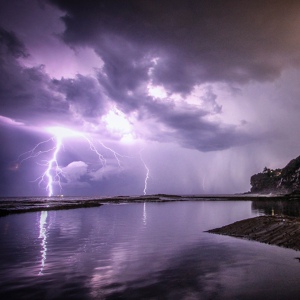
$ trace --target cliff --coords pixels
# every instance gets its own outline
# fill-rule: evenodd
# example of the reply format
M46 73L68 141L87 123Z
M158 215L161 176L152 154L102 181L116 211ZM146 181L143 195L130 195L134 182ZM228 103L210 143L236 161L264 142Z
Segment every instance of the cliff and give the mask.
M300 191L300 156L295 159L291 160L283 169L277 169L273 170L271 169L265 168L262 173L259 173L252 176L250 181L251 185L251 193L261 193L265 194L272 193L282 194L291 193L295 191Z

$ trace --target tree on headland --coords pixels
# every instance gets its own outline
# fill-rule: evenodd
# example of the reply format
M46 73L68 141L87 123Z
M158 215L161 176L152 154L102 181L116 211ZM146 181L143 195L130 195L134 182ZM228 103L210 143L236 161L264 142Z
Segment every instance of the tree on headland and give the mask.
M266 167L263 169L263 173L269 175L272 173L272 170Z

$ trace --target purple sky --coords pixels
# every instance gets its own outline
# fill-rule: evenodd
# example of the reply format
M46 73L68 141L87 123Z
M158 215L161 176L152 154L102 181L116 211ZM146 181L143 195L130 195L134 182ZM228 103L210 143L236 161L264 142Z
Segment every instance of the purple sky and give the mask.
M43 176L55 151L55 142L61 139L62 145L57 154L57 165L53 164L49 171L53 178L53 194L76 195L133 195L163 193L195 194L244 192L250 190L250 176L260 171L266 166L272 168L282 167L299 155L300 95L300 1L233 1L121 0L93 1L59 0L0 0L0 135L1 139L0 160L0 196L47 195L47 176ZM146 188L144 183L149 170Z

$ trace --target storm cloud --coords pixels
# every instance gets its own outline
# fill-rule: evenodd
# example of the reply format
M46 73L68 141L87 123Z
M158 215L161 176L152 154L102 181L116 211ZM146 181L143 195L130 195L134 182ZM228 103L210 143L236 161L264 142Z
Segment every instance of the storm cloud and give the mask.
M65 185L72 182L87 188L86 182L96 191L96 183L113 181L118 188L135 193L133 181L146 171L141 152L153 163L151 170L158 170L165 160L160 154L170 150L170 144L176 153L177 163L183 157L192 156L196 170L190 184L190 190L203 192L205 177L209 173L210 191L223 191L224 186L231 186L219 179L217 189L212 179L225 172L232 174L232 189L241 184L241 189L247 188L250 183L243 180L266 165L270 167L279 167L298 154L297 132L300 90L297 83L300 59L300 39L298 34L300 27L300 1L249 1L243 0L213 1L176 1L102 0L79 1L75 0L9 1L0 0L0 132L7 141L1 155L6 160L14 152L18 141L20 150L28 151L29 143L34 147L39 139L49 139L49 127L71 128L81 140L84 134L94 137L103 152L116 149L109 153L108 165L95 164L94 171L91 155L97 157L91 146L84 149L66 146L60 167L66 172ZM175 174L178 167L178 187L184 190L188 177L180 176L183 166L169 165L170 173ZM1 168L18 174L17 162L1 163ZM163 184L170 186L170 178L164 177L152 192L164 192ZM18 135L24 130L24 138L14 142L7 132ZM133 159L132 168L127 160L123 167L118 158ZM235 176L240 168L248 171L242 176ZM7 183L10 175L3 175ZM157 171L158 177L165 173ZM209 170L214 165L215 173ZM134 155L127 155L133 149ZM125 181L126 172L130 173ZM109 191L110 183L105 190Z
M198 83L217 81L236 82L245 83L251 80L271 80L277 77L287 66L299 65L300 59L299 50L299 39L295 36L299 27L298 13L300 8L299 1L240 1L236 0L226 1L121 1L77 1L51 0L50 2L56 5L66 13L62 18L66 27L63 36L64 40L71 45L88 45L94 48L104 61L107 74L116 80L125 75L124 71L130 72L128 77L144 73L141 62L150 58L159 57L159 61L153 73L153 79L155 83L163 84L172 92L187 93ZM127 88L131 88L132 82L128 79Z

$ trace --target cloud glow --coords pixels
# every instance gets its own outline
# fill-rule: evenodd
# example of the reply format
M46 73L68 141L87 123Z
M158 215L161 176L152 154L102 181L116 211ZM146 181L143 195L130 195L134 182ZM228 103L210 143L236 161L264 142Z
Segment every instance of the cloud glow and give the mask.
M52 135L53 135L57 138L61 139L69 137L78 137L83 136L83 134L79 132L72 130L68 128L62 127L47 127L46 130L47 131Z
M154 98L163 99L167 97L167 93L163 86L154 86L150 84L148 86L148 95L154 97Z
M18 126L23 126L24 124L24 123L16 121L10 118L3 116L0 115L0 123L7 124L5 125Z
M105 123L106 127L111 133L115 133L121 136L121 139L126 140L132 140L133 136L133 128L126 116L126 115L116 108L112 108L106 115L102 117L102 121Z

